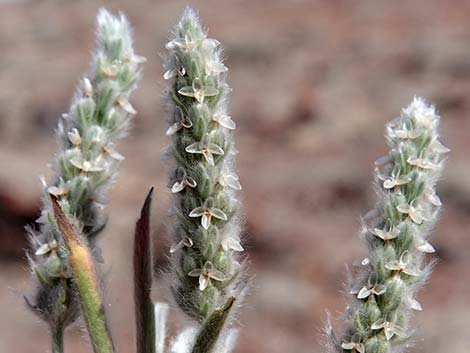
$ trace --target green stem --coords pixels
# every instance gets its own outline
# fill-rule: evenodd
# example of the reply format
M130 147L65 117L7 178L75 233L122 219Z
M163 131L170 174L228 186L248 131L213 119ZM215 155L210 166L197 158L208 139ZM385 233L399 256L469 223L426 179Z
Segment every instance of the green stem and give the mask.
M51 352L54 353L63 353L64 351L64 326L62 325L58 325L55 327L51 327L50 333L51 335Z

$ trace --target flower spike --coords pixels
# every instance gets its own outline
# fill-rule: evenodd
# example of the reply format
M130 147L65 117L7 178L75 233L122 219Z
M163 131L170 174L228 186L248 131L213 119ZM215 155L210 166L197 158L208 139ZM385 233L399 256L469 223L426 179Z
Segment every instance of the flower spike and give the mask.
M139 80L143 58L135 54L133 50L130 25L124 15L113 16L104 9L100 9L97 18L97 46L94 52L90 71L80 82L69 110L59 121L57 131L58 149L52 167L56 175L48 182L42 178L43 195L41 216L37 221L39 230L29 228L31 247L29 258L33 274L37 278L38 286L34 307L39 316L49 323L54 337L62 339L63 330L77 318L79 312L69 264L70 257L64 244L63 237L54 221L51 201L49 195L54 196L67 217L92 250L96 250L95 238L104 227L106 220L104 209L107 203L106 196L117 176L120 162L124 157L113 149L117 141L126 135L135 111L129 100Z
M168 53L164 77L168 84L168 98L170 115L167 135L171 137L171 145L168 150L176 164L170 173L171 179L170 185L175 211L172 225L173 245L170 250L176 280L172 285L172 291L177 303L185 313L201 324L191 352L212 353L230 310L240 295L244 282L244 267L239 265L238 258L244 249L240 243L240 205L236 193L242 188L238 177L235 172L235 152L233 134L236 125L227 111L229 88L226 82L227 68L222 61L220 42L207 36L194 12L187 8L175 28L171 39L166 46ZM209 341L206 337L216 334ZM213 330L214 324L219 330Z
M411 326L409 320L411 310L421 311L422 307L414 297L417 291L430 273L430 266L425 266L423 253L431 253L435 251L433 247L428 241L429 230L435 224L439 210L442 204L435 191L435 185L443 169L444 156L449 150L439 142L438 128L439 118L434 107L420 98L416 98L403 110L400 117L386 125L386 136L390 151L388 155L377 160L375 164L376 178L379 189L379 198L376 208L363 217L363 237L367 242L369 253L363 261L356 277L352 279L351 301L347 309L346 324L341 345L335 344L336 340L330 329L331 346L336 348L335 352L354 351L364 353L377 353L402 351L403 341L410 338Z

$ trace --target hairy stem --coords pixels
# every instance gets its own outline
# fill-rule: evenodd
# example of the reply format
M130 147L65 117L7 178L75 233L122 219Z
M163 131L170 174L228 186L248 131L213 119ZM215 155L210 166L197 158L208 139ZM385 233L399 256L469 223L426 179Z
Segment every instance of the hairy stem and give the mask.
M51 344L51 352L54 353L63 353L64 351L64 333L65 329L63 325L55 325L53 328L52 326L50 330Z

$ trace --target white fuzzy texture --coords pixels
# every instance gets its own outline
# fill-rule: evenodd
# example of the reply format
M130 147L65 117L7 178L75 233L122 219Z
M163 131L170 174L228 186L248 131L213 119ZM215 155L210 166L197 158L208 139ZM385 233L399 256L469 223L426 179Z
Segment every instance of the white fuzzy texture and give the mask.
M369 251L367 258L362 261L350 289L351 298L344 318L348 324L341 341L337 341L332 331L328 333L331 339L330 347L340 352L355 351L366 353L401 352L405 347L404 342L412 337L413 327L410 323L411 311L421 311L422 307L415 297L418 290L430 275L432 264L424 264L424 254L434 252L434 248L428 241L429 233L438 218L441 202L436 194L435 185L441 175L445 160L444 156L449 150L439 142L438 126L440 118L434 106L428 104L423 98L415 98L402 112L400 116L386 125L386 137L390 150L388 156L376 160L376 177L378 196L377 207L363 217L362 237L367 243Z
M31 267L40 284L39 293L46 288L40 285L56 286L63 285L62 279L70 277L68 269L67 252L60 234L56 229L50 199L51 194L57 197L62 208L84 238L88 238L91 248L95 252L94 238L103 228L106 222L104 211L107 202L107 194L117 176L119 164L125 158L116 151L116 142L126 134L135 111L129 101L129 97L134 90L140 77L140 64L145 60L133 52L130 26L124 15L113 16L104 9L100 9L97 18L97 45L93 55L90 72L80 80L70 106L69 112L63 115L59 122L56 132L58 147L52 167L55 173L50 183L42 177L43 201L41 216L37 221L39 230L29 230L32 250L30 256ZM57 303L44 303L45 308L37 308L44 313ZM49 318L52 322L58 318Z

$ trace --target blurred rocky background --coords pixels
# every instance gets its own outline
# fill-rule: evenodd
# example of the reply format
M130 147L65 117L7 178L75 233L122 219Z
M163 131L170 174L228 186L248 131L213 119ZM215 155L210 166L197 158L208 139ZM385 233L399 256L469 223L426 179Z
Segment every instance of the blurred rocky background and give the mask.
M106 299L118 351L132 352L134 335L132 302L131 249L133 228L143 197L152 184L157 190L153 218L157 265L154 299L167 301L169 294L160 272L166 263L169 196L160 155L165 145L165 117L161 104L163 44L185 5L197 7L212 36L223 42L233 90L231 112L237 123L238 163L246 215L246 247L256 281L238 317L242 329L236 353L320 353L327 308L336 317L345 307L342 291L346 266L366 253L358 238L359 217L375 203L371 186L373 161L387 151L383 136L383 123L397 115L414 95L422 95L437 104L442 116L442 139L452 150L439 191L445 206L432 240L437 250L435 272L419 297L425 311L416 315L418 345L411 352L442 352L465 353L469 352L470 318L470 0L381 1L301 0L168 1L140 0L91 1L83 0L0 0L0 352L46 352L49 348L46 328L25 308L22 297L32 290L24 250L26 242L23 226L39 216L39 174L50 175L47 166L55 149L53 130L61 113L66 111L77 80L86 69L93 43L94 17L99 6L125 11L134 26L136 51L146 56L145 77L133 101L139 113L130 137L119 145L126 158L119 180L111 195L110 221L102 240ZM67 331L67 352L91 352L80 323ZM185 325L173 309L171 333Z

